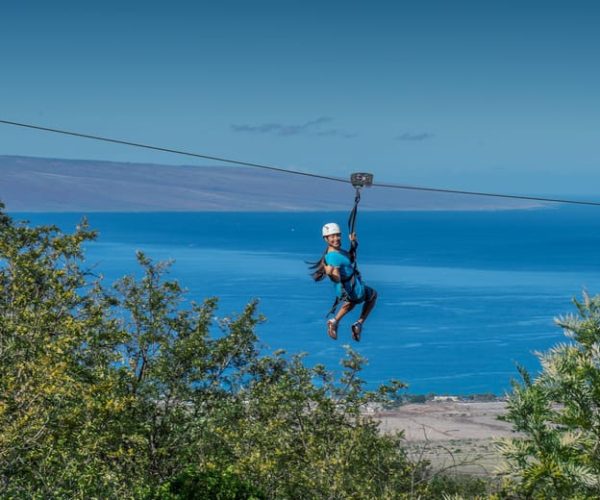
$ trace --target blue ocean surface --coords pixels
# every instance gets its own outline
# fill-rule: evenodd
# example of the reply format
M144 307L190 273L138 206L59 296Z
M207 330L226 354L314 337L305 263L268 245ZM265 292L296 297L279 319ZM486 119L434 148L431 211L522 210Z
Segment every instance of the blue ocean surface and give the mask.
M252 298L260 299L260 311L268 320L257 328L266 351L282 348L291 353L306 352L308 364L322 363L339 373L344 344L350 344L370 362L362 374L372 388L393 377L408 383L410 393L467 394L490 392L503 394L517 375L517 362L535 373L540 367L534 353L566 340L553 318L574 311L571 301L585 290L591 294L600 293L600 212L594 207L564 207L533 210L485 212L360 212L358 221L359 263L364 280L379 292L378 304L366 324L360 344L352 343L349 327L359 313L358 307L342 322L337 343L326 336L325 317L334 297L331 282L313 283L305 261L317 261L325 248L319 232L323 223L336 221L345 226L348 213L87 213L90 225L99 231L98 240L87 245L87 265L104 275L107 284L127 274L139 274L134 255L139 249L155 260L175 259L170 272L188 291L188 298L198 301L214 296L220 297L219 316L241 311ZM29 219L32 224L53 223L71 232L84 214L66 213L11 214L16 219Z

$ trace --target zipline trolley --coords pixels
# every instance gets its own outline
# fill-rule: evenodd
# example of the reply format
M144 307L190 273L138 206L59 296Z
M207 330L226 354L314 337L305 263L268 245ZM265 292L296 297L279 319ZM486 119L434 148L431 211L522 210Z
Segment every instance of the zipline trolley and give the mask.
M373 174L360 172L358 173L351 173L351 183L356 189L360 189L364 187L368 187L372 186L373 180Z

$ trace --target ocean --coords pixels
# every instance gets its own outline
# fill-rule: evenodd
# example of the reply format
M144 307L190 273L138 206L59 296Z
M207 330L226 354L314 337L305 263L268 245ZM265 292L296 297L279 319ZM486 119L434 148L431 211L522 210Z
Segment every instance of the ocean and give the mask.
M600 293L600 211L593 207L565 207L530 210L475 212L360 212L357 224L359 240L359 266L365 281L379 292L378 303L364 329L361 343L351 341L350 326L359 313L358 307L341 323L338 342L326 336L325 316L335 296L330 282L313 283L306 262L318 260L325 246L319 233L323 223L336 221L345 228L348 213L87 213L91 227L99 230L98 240L87 245L86 264L105 277L106 285L126 274L139 274L135 260L135 250L142 250L154 260L174 260L168 277L178 279L193 301L218 296L220 317L241 311L247 302L256 297L267 320L257 328L265 352L281 348L290 353L307 352L306 363L321 363L339 373L344 344L350 344L369 361L362 375L371 388L393 377L408 383L410 393L462 394L491 393L502 395L517 376L516 363L535 373L540 367L534 352L546 350L566 338L553 321L554 317L575 311L571 301L585 290L591 294ZM11 216L38 224L54 223L70 232L81 219L82 213L18 213Z

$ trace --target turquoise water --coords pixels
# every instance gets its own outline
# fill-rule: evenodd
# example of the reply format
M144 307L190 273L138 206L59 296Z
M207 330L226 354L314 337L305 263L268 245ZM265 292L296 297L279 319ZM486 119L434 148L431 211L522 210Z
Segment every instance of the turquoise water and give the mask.
M358 223L360 267L366 282L379 291L379 302L364 330L362 342L353 346L370 361L363 375L372 386L393 377L409 383L411 393L503 393L516 375L515 362L535 371L539 367L533 351L545 350L565 337L553 323L554 316L574 311L570 301L585 288L592 294L600 291L600 262L596 256L600 243L600 212L595 208L568 208L527 211L493 212L412 212L360 213ZM320 226L334 220L345 226L347 213L163 213L138 214L88 213L91 226L99 230L99 240L88 246L87 262L110 281L135 270L135 250L140 249L156 260L175 259L170 276L179 279L195 301L210 296L220 296L220 315L240 311L251 298L260 298L260 310L268 319L257 329L261 339L270 349L283 348L291 352L308 352L308 363L322 363L338 371L343 344L351 344L349 327L359 308L342 323L337 343L326 337L324 316L334 297L330 283L315 283L310 280L305 262L318 259L323 249ZM35 223L55 223L70 231L80 219L82 214L14 214L14 218L26 218Z

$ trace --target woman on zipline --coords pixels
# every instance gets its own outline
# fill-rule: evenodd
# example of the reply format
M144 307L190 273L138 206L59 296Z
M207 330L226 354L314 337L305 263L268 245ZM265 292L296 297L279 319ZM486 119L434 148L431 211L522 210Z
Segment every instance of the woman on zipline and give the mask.
M327 321L327 334L336 341L339 321L358 304L363 304L359 319L351 327L352 337L356 342L360 341L363 324L374 307L377 299L377 292L372 288L367 286L362 282L360 274L356 266L356 251L358 244L356 233L352 232L349 237L351 243L349 251L343 250L341 246L341 230L337 223L328 223L323 226L322 235L327 245L325 252L319 261L310 266L313 271L312 276L315 281L321 281L326 275L334 282L337 295L336 300L329 314L334 314L339 303L343 302L335 317Z

